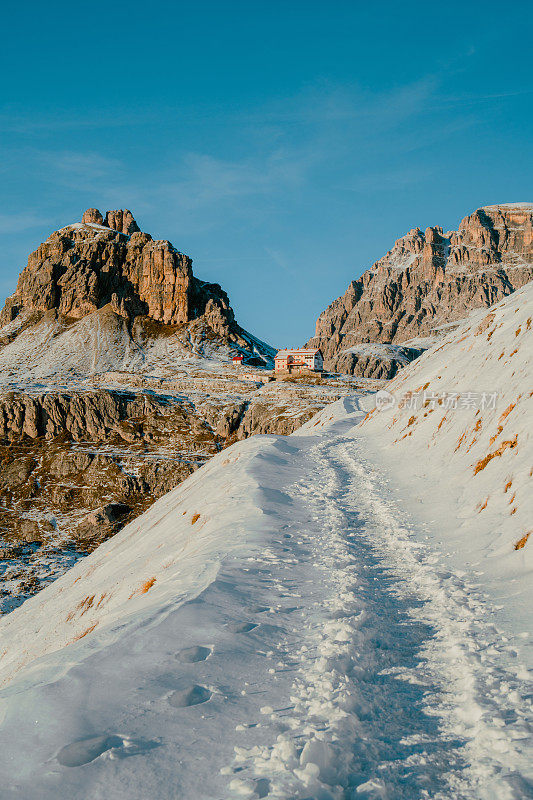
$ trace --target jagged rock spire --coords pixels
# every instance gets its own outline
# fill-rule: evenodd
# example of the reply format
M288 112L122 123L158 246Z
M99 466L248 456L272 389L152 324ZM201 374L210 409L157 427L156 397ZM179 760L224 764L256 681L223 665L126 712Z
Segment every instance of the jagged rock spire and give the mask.
M417 337L428 337L434 328L465 317L471 309L493 304L514 290L533 279L533 203L514 203L480 208L461 222L457 231L443 232L442 227L415 228L397 241L392 249L360 277L352 282L344 295L331 303L317 320L315 336L308 342L307 347L320 347L324 355L325 365L328 370L351 372L357 366L357 358L350 349L362 343L404 343Z
M127 235L130 235L135 232L139 232L140 230L132 214L127 208L123 210L119 210L107 211L106 214L104 225L111 229L119 231Z
M130 320L138 316L146 316L158 323L180 325L199 318L221 338L247 346L246 341L242 339L226 294L218 284L208 284L193 277L191 258L177 251L168 240L152 240L150 234L140 231L131 212L127 209L108 211L104 219L99 210L92 207L83 213L82 224L69 225L51 234L29 257L27 266L20 274L16 292L9 298L0 314L0 326L13 320L23 309L35 312L57 311L62 317L79 319L109 304L114 312ZM102 226L97 231L84 225Z
M103 217L99 210L95 208L89 208L83 213L82 218L82 223L91 224L96 224L103 225L104 222Z
M102 225L116 231L129 235L140 230L131 212L127 209L112 210L106 212L105 219L99 210L95 208L89 208L82 214L82 223Z

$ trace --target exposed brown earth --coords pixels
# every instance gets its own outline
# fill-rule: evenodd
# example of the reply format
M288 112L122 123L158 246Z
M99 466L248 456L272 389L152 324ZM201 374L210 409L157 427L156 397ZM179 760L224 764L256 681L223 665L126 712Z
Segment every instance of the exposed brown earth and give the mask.
M13 391L0 395L0 561L3 565L3 601L0 605L7 611L54 579L84 553L88 553L145 510L159 497L172 489L219 450L237 440L259 433L291 433L327 404L350 391L349 379L306 383L303 379L260 384L240 379L239 370L229 367L212 375L202 371L164 379L154 379L126 373L97 376L93 388L43 392ZM124 387L112 390L95 384L113 382Z

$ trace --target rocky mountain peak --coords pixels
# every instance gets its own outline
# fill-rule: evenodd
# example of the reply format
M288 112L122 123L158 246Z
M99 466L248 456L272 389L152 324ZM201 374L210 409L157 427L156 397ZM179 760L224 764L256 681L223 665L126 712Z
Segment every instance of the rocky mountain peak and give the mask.
M533 203L512 203L482 207L463 219L456 231L444 232L441 226L430 226L423 233L418 226L396 241L392 249L357 280L352 281L345 294L330 304L317 320L315 335L306 346L320 347L325 357L326 368L349 372L358 371L358 358L353 348L362 343L404 344L413 338L426 337L437 327L463 318L473 308L491 305L533 279Z
M112 210L106 212L105 219L98 209L94 208L89 208L82 214L82 224L94 224L106 227L112 230L118 231L126 235L130 235L140 230L131 212L127 209Z
M81 223L74 223L52 233L29 257L27 265L20 274L16 291L8 300L0 316L0 325L11 322L23 311L42 313L54 310L62 318L78 320L108 305L117 314L130 322L140 316L165 325L184 325L200 318L217 336L229 343L237 342L243 346L247 345L235 320L227 295L219 285L203 282L193 276L191 259L179 251L167 240L153 240L150 234L142 232L129 209L107 211L105 218L97 208L89 208L84 212Z
M82 224L92 224L103 225L104 219L102 215L98 209L94 208L89 208L83 213L82 218Z
M127 235L140 231L140 230L132 214L128 209L121 210L107 211L104 224L111 229L119 231Z

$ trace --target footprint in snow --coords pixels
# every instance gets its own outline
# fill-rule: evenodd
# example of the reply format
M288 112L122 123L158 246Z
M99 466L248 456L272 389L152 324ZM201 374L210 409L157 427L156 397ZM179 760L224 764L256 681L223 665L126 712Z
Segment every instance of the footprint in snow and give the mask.
M268 797L270 790L270 781L266 778L261 778L256 780L236 778L230 782L229 788L234 792L240 796L246 796L251 800L257 798L264 798ZM310 797L305 799L308 800L314 800ZM233 771L237 772L240 770L235 770Z
M183 689L174 691L168 699L170 705L177 708L183 708L201 704L207 702L212 696L212 692L204 686L198 685L194 685Z
M57 756L58 762L63 766L72 767L81 766L91 762L103 753L113 748L122 747L123 743L122 737L102 735L71 743L65 746L60 750Z
M105 734L73 742L63 747L56 756L58 763L66 767L76 767L88 764L108 751L113 751L113 756L122 757L136 755L159 746L157 742L145 740L135 740L116 735L109 735Z
M195 663L205 661L212 653L212 648L203 646L193 646L181 649L176 655L176 658L185 663Z
M235 633L247 633L253 630L258 627L258 623L244 622L238 622L234 623L228 623L227 628L231 631Z

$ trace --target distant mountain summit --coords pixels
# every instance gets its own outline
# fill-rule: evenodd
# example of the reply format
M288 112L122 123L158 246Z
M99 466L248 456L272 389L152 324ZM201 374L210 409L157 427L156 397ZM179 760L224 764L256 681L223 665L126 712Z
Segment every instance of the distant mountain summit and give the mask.
M510 203L480 208L461 222L458 231L444 233L441 227L428 227L424 232L416 227L397 241L392 249L357 280L352 281L345 294L329 305L317 320L315 336L306 345L321 348L327 369L364 375L369 361L364 343L413 345L413 357L421 351L416 349L427 342L411 340L430 336L437 328L465 317L471 309L491 305L533 279L533 203Z
M294 387L289 384L265 398L259 393L267 376L260 368L251 377L232 363L237 352L253 367L272 367L275 351L238 325L224 289L194 277L191 260L166 240L155 240L140 228L129 209L101 212L91 207L79 221L52 233L29 257L14 294L8 299L0 316L0 615L59 575L83 553L93 549L230 442L257 432L291 432L326 402L322 393L294 403Z
M7 301L0 317L4 345L29 327L44 322L57 324L53 339L67 328L71 329L83 323L84 330L103 326L119 342L120 364L124 361L124 349L134 351L138 357L147 337L153 340L185 328L189 328L182 340L184 347L201 354L201 342L209 341L211 347L219 345L263 356L270 365L274 350L242 329L237 323L227 295L220 285L201 281L193 275L191 259L177 250L168 240L154 240L149 233L142 232L129 209L108 211L105 216L92 207L84 213L81 221L55 231L29 257L27 265L20 274L16 291ZM107 370L113 365L106 362Z

